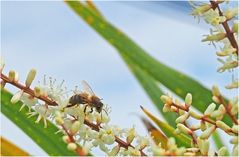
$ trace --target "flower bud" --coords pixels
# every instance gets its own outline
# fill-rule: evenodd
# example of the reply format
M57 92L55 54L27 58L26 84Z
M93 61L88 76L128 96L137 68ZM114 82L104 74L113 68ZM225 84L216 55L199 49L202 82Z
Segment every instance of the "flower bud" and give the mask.
M236 115L238 112L238 105L233 105L231 110L231 114L234 115Z
M227 20L229 20L233 18L238 15L238 8L237 7L235 8L226 10L224 13L224 17L225 16Z
M21 98L23 94L23 90L21 90L17 92L11 99L11 103L14 104L18 102Z
M163 95L159 98L165 103L171 105L172 103L172 98L168 96L164 95Z
M216 118L221 116L221 112L218 110L214 111L213 111L210 116L213 118Z
M171 110L171 106L167 104L165 104L164 103L163 112L170 112Z
M76 134L79 130L81 126L81 123L79 121L75 121L72 125L71 128L71 132L73 135Z
M225 131L226 132L230 131L231 129L228 125L221 121L216 121L216 126Z
M174 106L171 106L170 109L172 112L177 112L178 110L178 108Z
M237 125L233 125L232 127L232 131L236 133L238 133L239 129L239 126Z
M55 120L56 124L60 125L64 124L64 122L62 118L63 117L58 116L54 118L56 119Z
M118 153L120 149L119 145L118 145L114 147L113 148L108 154L108 156L116 156Z
M215 103L211 103L207 108L204 113L204 115L209 115L215 110L216 106L216 104Z
M211 5L207 4L203 5L197 7L192 11L191 15L195 16L199 16L211 9Z
M216 128L214 125L208 128L201 134L200 138L203 139L208 139L209 137L213 132Z
M190 108L189 112L188 112L190 116L196 119L200 119L204 116L195 112L191 109Z
M222 56L221 57L230 55L234 53L235 51L236 53L236 49L232 47L233 48L228 48L222 51L218 52L216 52L217 57L218 56Z
M208 36L204 39L202 39L202 42L209 41L219 41L225 38L226 36L226 34L224 33L216 33L218 34L210 35L206 35Z
M65 143L69 143L70 141L69 137L66 135L62 137L62 138Z
M238 144L236 145L234 145L232 153L232 156L238 156Z
M217 154L219 155L217 156L225 156L227 152L227 148L224 146L219 149Z
M186 134L192 134L192 131L184 125L180 123L178 125L177 123L177 128L181 131Z
M200 125L201 123L200 128L203 132L204 131L207 129L206 124L203 120L202 122L201 120Z
M128 131L128 134L126 140L129 145L134 139L136 134L135 129L134 127L132 128Z
M175 122L177 123L181 123L185 122L188 118L189 117L189 113L186 113L182 115L177 118Z
M36 97L39 97L41 95L41 91L40 87L35 87L34 89L34 93Z
M198 142L199 147L202 154L203 155L207 155L209 150L209 141L207 140L197 140L201 142Z
M27 76L25 83L26 87L30 87L30 86L32 83L34 79L36 74L36 70L35 69L31 69Z
M72 151L76 150L77 146L75 143L70 143L67 145L67 149Z
M218 110L222 115L226 113L226 110L223 104L221 104L218 109Z
M232 30L234 33L238 33L238 21L237 21L235 22L234 23L232 29Z
M221 95L220 92L219 88L218 87L214 85L212 88L212 94L217 97L219 97Z
M9 76L9 80L15 82L13 81L17 82L19 80L18 73L12 70L10 70L9 73L8 78Z
M192 97L191 93L188 93L185 98L185 103L188 107L189 106L192 104Z
M213 95L212 99L214 102L219 103L220 103L220 101L218 97L214 96Z

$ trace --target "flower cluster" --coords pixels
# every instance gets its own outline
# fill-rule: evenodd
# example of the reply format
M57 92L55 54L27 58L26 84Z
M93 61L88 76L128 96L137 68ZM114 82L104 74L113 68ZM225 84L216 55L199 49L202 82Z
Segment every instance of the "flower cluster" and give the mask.
M210 149L209 139L212 134L217 128L223 130L227 134L231 136L230 142L234 145L232 155L238 156L238 131L239 127L238 124L239 122L236 116L238 112L238 98L233 99L226 104L225 101L221 95L219 90L215 85L212 90L213 91L213 95L212 99L216 102L210 104L204 112L203 114L199 113L192 109L191 105L192 103L192 96L190 93L186 95L184 104L177 100L176 98L175 102L172 97L168 95L161 96L161 100L165 103L163 110L165 112L175 112L180 116L176 120L177 125L177 129L175 131L176 134L183 133L191 136L192 140L192 148L189 149L193 151L189 155L196 155L197 152L200 152L202 155L215 156L216 154L220 156L225 155L227 151L225 147L223 147L216 152ZM222 121L223 117L228 114L234 123L232 127L228 125ZM188 124L188 120L191 118L196 120L200 122L198 124L190 125ZM199 136L197 136L196 131L201 132ZM216 103L220 105L216 105Z
M226 9L224 12L221 10L219 5L220 5L225 1L210 1L210 4L206 3L198 3L191 2L191 4L193 8L192 15L199 18L201 17L204 18L205 22L211 25L212 27L209 35L206 35L204 39L201 41L206 42L208 42L207 41L211 43L216 47L215 42L220 43L217 45L222 46L217 50L216 55L221 58L217 58L221 64L222 63L221 67L219 67L217 71L219 72L230 71L228 72L234 71L236 74L238 65L238 19L237 21L238 15L238 7ZM237 78L232 77L232 83L229 84L225 87L228 89L238 88L239 83Z
M137 156L146 156L146 154L142 151L150 146L150 141L148 137L138 135L134 127L127 129L122 129L118 126L109 124L110 120L109 114L110 110L105 104L103 107L103 111L99 112L92 106L88 104L78 104L68 107L70 97L68 96L66 88L62 86L64 81L59 84L50 77L48 81L45 76L43 82L33 89L30 88L36 74L36 70L32 69L28 74L24 85L19 82L18 75L16 71L11 70L7 76L2 73L2 71L5 63L1 62L1 84L2 88L8 83L18 87L19 91L11 98L11 103L15 104L19 101L23 102L20 111L25 107L28 107L29 111L28 113L29 117L37 116L36 123L39 123L42 119L46 128L48 119L59 128L59 132L64 132L63 140L67 143L67 149L78 152L78 155L84 155L91 151L92 147L97 147L110 156L120 155ZM73 94L79 92L75 90Z

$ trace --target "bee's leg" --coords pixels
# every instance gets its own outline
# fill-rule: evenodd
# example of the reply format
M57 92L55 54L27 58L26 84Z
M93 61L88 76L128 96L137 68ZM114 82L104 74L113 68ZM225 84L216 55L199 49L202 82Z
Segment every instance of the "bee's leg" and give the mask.
M93 108L91 106L91 111L88 113L92 113L93 112Z
M85 113L88 105L85 105L84 109L84 113Z

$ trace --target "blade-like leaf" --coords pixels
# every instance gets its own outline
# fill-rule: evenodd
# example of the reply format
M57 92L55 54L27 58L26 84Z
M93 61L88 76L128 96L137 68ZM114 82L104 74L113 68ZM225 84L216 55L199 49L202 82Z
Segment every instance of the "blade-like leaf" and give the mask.
M13 122L21 129L31 138L48 154L52 156L72 156L77 155L73 152L67 149L67 145L63 142L61 134L56 134L54 133L58 131L58 128L54 125L48 121L48 127L44 129L44 124L42 123L36 124L35 121L35 117L27 118L26 112L27 114L28 110L29 109L23 108L20 113L19 110L22 104L23 103L19 102L15 104L11 104L10 99L11 101L12 95L12 94L5 90L1 90L1 112L9 119Z
M104 19L98 16L88 9L85 5L78 1L66 1L67 4L84 20L97 32L104 38L112 45L116 48L121 55L125 55L142 69L153 77L173 92L182 98L184 98L188 92L192 93L193 97L193 106L199 110L199 111L204 112L208 104L212 101L211 97L212 97L211 91L202 85L198 82L188 76L169 67L161 63L152 57L148 54L139 46L128 37L121 31L108 22ZM227 116L222 120L230 125L232 124L231 119Z
M140 69L144 69L144 73L158 81L182 98L189 92L193 94L193 106L199 110L199 111L204 112L208 105L211 101L211 94L210 90L209 90L193 79L171 68L166 66L150 56L140 47L122 32L109 23L103 18L94 13L99 11L97 10L92 12L88 9L81 3L72 1L66 1L67 4L80 16L97 32L111 44L117 49L121 56L127 56L132 63L138 65ZM233 123L227 115L223 118L223 121L230 125ZM222 145L222 141L218 138L219 136L214 135L215 141L217 144L217 146ZM164 116L167 121L171 124L173 123L165 116ZM158 104L151 98L158 107L163 107ZM146 90L150 97L149 91ZM137 78L140 82L142 81Z
M183 134L176 134L174 133L175 129L166 123L160 120L153 115L145 109L142 107L141 107L145 114L153 121L154 121L155 124L168 136L166 137L174 137L177 142L178 145L180 146L191 147L191 139L187 136Z
M20 148L11 142L6 139L2 137L1 138L1 151L0 155L3 156L29 156L30 154Z
M158 145L160 143L162 144L160 145L164 148L167 148L167 144L168 138L159 130L155 127L153 125L150 121L143 117L141 117L141 119L143 123L147 129L154 142Z
M156 82L154 78L153 78L141 69L132 63L132 62L126 55L122 55L123 58L134 75L146 92L150 98L151 100L159 110L160 111L162 115L169 124L173 126L176 126L175 121L177 117L176 114L172 113L163 113L163 103L160 99L161 95L163 95L164 94L159 87Z

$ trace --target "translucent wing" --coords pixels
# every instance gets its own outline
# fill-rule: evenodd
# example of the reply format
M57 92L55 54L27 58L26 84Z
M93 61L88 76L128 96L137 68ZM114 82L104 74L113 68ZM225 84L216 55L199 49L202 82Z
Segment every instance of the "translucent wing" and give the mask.
M81 82L83 87L83 91L86 92L91 95L95 95L95 94L90 86L87 82L83 80L82 82Z

